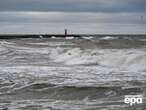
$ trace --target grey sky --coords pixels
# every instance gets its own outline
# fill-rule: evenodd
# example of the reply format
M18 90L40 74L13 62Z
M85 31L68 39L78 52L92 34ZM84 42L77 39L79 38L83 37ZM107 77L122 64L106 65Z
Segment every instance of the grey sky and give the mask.
M3 11L56 11L79 12L145 12L146 10L146 0L0 0L0 10Z
M64 29L65 28L69 28L71 33L100 33L116 33L125 34L129 33L134 34L141 34L146 33L146 0L0 0L0 33L56 33L61 33Z

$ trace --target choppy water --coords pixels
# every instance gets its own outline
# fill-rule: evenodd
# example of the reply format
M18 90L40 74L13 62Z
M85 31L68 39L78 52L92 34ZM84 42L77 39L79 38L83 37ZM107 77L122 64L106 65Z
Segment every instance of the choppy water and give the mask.
M143 110L146 108L146 104L145 100L146 96L146 38L138 38L126 37L120 38L116 37L92 38L93 37L86 38L81 38L70 39L58 38L54 39L49 38L33 39L34 38L22 39L0 40L0 110L6 108L9 110ZM135 95L138 94L143 95L143 104L136 105L130 106L124 103L124 95L131 95L131 94Z

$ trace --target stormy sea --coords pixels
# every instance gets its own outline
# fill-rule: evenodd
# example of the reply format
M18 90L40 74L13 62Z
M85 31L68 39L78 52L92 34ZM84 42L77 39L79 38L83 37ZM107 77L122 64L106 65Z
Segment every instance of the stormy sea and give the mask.
M71 37L61 38L51 37L53 38L26 38L4 39L0 39L0 110L145 110L146 108L146 40L146 36L141 37L137 36L128 36L106 36L102 37L94 36L95 37L90 36L88 37L82 36L78 38ZM124 103L124 95L143 95L143 103L131 105Z

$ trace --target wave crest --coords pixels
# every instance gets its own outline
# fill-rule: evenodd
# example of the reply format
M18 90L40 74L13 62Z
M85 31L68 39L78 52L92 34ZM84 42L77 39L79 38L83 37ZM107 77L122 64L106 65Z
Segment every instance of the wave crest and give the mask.
M51 52L50 57L52 59L56 62L61 62L65 64L66 65L89 65L93 64L98 65L109 67L120 68L124 68L142 70L146 68L146 51L142 50L130 49L131 50L125 49L122 50L118 49L101 49L103 50L97 49L87 49L74 48L66 50L56 49Z

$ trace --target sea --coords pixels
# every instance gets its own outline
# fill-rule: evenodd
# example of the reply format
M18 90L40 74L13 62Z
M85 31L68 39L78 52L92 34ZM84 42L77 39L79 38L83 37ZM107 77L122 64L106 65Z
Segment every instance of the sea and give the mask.
M137 36L128 35L120 36L114 36L91 36L69 37L65 37L61 38L57 37L47 38L39 37L41 38L22 38L4 39L0 39L0 110L146 110L146 35L142 37L137 35ZM142 95L143 102L139 104L135 104L131 105L124 102L125 95Z

